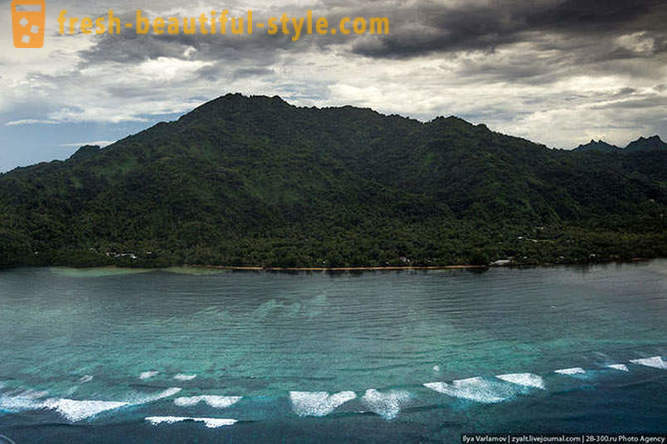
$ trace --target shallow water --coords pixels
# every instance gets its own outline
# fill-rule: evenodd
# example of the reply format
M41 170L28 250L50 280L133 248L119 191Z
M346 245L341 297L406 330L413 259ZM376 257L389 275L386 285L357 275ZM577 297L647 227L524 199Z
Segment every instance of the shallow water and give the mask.
M186 268L161 271L104 269L22 269L0 272L0 434L19 442L192 442L459 441L463 432L562 432L567 433L664 432L667 415L667 326L667 260L645 263L577 268L494 269L481 273L457 270L421 272L311 273L214 272L192 274Z

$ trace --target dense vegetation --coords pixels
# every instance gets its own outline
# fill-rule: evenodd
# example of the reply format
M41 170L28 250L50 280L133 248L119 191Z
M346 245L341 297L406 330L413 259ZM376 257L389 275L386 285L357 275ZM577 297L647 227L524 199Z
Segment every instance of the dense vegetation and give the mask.
M522 139L502 135L454 117L436 119L428 123L356 108L295 108L279 98L226 95L202 106L174 122L162 123L104 148L85 146L65 162L43 163L0 175L0 266L60 264L81 266L111 264L142 266L197 264L285 266L328 266L481 264L510 257L517 263L568 263L667 255L664 215L667 204L667 153L663 150L622 154L552 150Z

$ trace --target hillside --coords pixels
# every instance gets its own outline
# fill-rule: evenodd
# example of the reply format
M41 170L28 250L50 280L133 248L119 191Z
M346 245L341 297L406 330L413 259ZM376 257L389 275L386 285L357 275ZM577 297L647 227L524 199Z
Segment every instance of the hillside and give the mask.
M512 256L516 263L577 262L667 255L664 215L667 204L667 152L661 150L620 155L552 150L529 141L492 132L485 125L473 125L455 117L439 118L427 123L359 108L298 108L277 97L226 95L203 105L173 122L162 123L104 148L86 146L68 160L39 164L0 175L0 266L51 264L161 266L173 264L201 264L282 266L440 265L490 261Z

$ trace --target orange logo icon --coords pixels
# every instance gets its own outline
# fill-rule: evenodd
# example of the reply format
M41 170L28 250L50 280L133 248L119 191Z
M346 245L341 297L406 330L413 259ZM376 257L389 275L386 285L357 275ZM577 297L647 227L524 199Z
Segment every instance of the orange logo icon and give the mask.
M45 21L45 0L13 0L11 4L12 12L13 36L14 46L17 48L42 48L44 43Z

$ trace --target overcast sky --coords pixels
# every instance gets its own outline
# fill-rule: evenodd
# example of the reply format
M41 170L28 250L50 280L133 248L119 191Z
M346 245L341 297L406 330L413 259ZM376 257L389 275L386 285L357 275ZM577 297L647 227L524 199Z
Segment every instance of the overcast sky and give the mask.
M667 135L667 1L631 0L450 0L428 1L382 0L297 0L282 2L264 0L188 2L168 0L135 1L100 0L70 1L47 0L47 34L44 49L15 49L12 42L10 0L0 0L0 73L0 171L45 160L68 157L81 143L107 144L163 120L172 120L202 103L229 92L249 94L279 95L292 104L324 106L350 104L427 120L440 115L456 115L475 123L486 123L491 129L560 148L570 148L595 138L622 145L642 135ZM332 20L344 16L389 16L392 22L389 36L305 36L295 43L284 37L257 32L251 36L137 36L132 30L116 35L57 36L57 15L62 8L71 16L102 16L111 7L117 15L132 17L138 7L150 15L190 17L225 8L234 16L252 8L257 21L284 13L299 17L309 9Z

